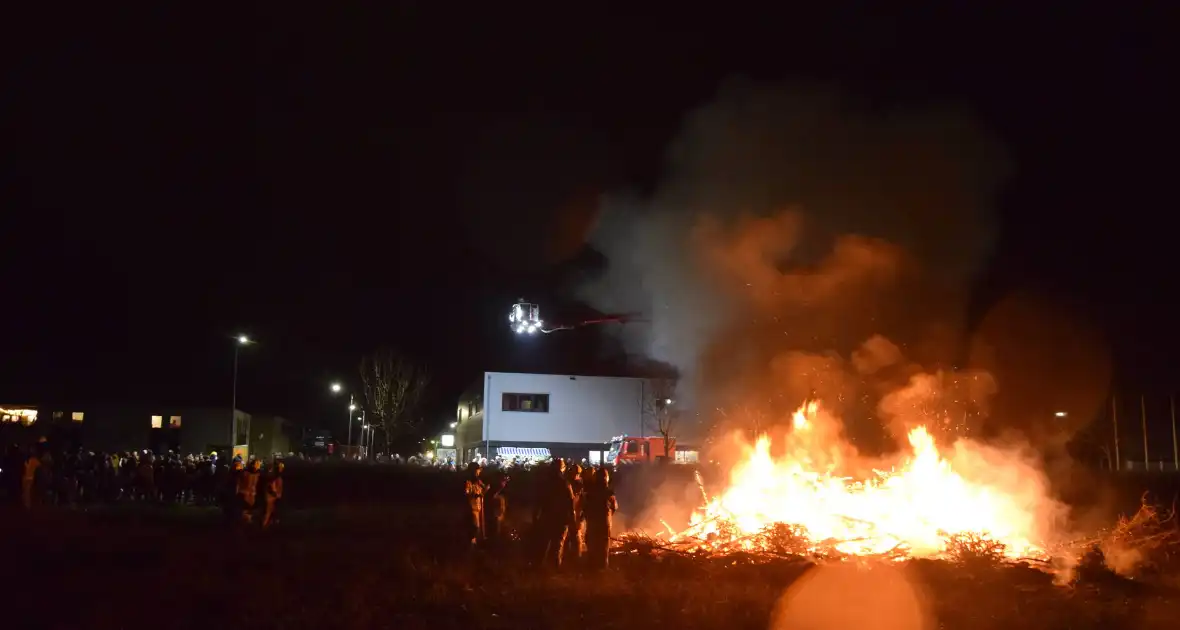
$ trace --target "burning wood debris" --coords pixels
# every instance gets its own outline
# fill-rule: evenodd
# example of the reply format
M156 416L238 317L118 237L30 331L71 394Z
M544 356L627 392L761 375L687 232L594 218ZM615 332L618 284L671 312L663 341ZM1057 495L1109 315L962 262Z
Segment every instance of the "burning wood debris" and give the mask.
M1075 567L1088 549L1099 550L1110 570L1124 576L1171 557L1180 549L1180 532L1172 512L1162 513L1145 501L1138 513L1095 537L1064 542L1054 528L1065 508L1051 498L1041 475L1021 460L984 446L960 440L944 455L923 426L909 432L910 455L889 471L877 471L877 478L857 482L823 471L816 454L830 452L831 431L815 431L815 425L830 421L813 401L796 412L784 457L771 458L768 438L761 438L732 470L726 490L709 498L698 475L703 503L693 514L687 528L678 531L664 523L665 531L655 534L631 532L614 539L614 554L703 558L745 558L757 563L776 560L827 561L851 558L894 560L932 558L967 563L1025 563L1053 571Z

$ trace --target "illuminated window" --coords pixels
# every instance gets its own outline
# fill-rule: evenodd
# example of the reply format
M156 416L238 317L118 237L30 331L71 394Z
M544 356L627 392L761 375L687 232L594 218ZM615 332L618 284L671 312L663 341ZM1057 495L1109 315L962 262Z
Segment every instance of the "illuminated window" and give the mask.
M83 422L84 418L84 412L71 412L71 420L74 422L79 423Z
M504 393L502 397L502 411L509 411L548 413L549 409L549 394L536 394Z
M173 415L175 416L170 416L169 421L169 428L181 428L181 416L177 415Z
M7 423L16 423L28 426L34 423L37 418L37 411L34 409L0 409L0 422Z
M151 428L156 429L162 428L163 424L163 417L159 415L151 415Z
M64 412L60 411L53 411L52 414L52 419L56 421L61 421L64 417Z

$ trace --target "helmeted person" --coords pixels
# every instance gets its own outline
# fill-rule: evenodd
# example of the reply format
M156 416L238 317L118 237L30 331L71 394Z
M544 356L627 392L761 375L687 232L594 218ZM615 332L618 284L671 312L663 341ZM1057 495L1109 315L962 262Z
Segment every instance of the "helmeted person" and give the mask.
M148 452L141 457L135 471L137 495L140 500L147 501L154 501L159 498L156 484L155 465L155 458L153 453Z
M566 480L570 486L573 499L573 516L569 525L565 551L567 559L579 560L583 554L584 532L583 496L585 488L583 480L583 467L576 463L566 469Z
M575 519L573 490L565 476L565 462L559 458L553 462L549 471L542 473L539 499L540 509L537 526L539 530L541 550L541 565L560 567L563 561L564 549L570 525Z
M262 526L264 529L268 527L277 520L277 507L283 496L284 483L282 475L285 467L284 461L279 460L274 463L267 480L265 492L265 511Z
M259 477L259 461L251 460L237 478L236 495L241 512L241 521L245 524L250 524L253 520Z
M505 490L510 479L507 474L501 473L496 481L492 483L485 494L484 503L485 515L484 513L486 534L488 541L493 544L500 542L503 535L503 522L506 511L506 499Z
M603 467L596 470L585 494L583 505L586 522L586 541L588 562L592 568L604 569L608 564L613 515L618 509L618 502L610 483L610 474L608 468Z
M468 466L468 476L465 482L465 493L468 509L467 517L471 544L475 545L484 539L484 500L486 485L481 478L482 466L477 462L472 461Z
M38 471L41 466L41 460L37 455L35 451L30 451L24 460L21 481L21 492L22 504L25 509L31 509L34 502Z
M240 459L235 458L229 462L228 468L221 460L217 463L217 468L214 472L214 482L217 494L227 523L235 523L240 520L237 492L238 479L244 474L244 466Z

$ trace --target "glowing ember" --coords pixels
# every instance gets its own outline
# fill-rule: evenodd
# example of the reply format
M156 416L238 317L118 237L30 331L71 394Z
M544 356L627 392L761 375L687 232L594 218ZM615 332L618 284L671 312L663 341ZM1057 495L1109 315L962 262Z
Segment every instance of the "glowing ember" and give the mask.
M777 529L801 541L806 551L834 550L844 554L869 555L935 556L945 553L951 539L985 540L1000 544L992 546L1008 557L1043 557L1043 551L1037 542L1044 493L1035 476L1014 465L997 465L995 453L965 442L955 443L950 461L943 457L926 427L917 427L908 434L910 453L892 472L875 471L877 477L859 482L833 474L847 459L832 445L836 440L814 402L795 412L785 456L772 458L770 438L762 436L753 448L746 446L744 456L731 473L729 487L694 513L686 531L670 532L670 541L705 550L767 550L767 533Z

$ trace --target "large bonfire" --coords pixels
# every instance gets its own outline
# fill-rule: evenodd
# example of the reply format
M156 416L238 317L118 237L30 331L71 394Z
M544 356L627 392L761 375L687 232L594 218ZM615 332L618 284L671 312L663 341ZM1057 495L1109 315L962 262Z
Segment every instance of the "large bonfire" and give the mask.
M773 457L771 438L762 435L753 446L745 446L743 455L731 472L728 486L718 496L704 498L704 504L693 513L688 528L678 531L670 527L660 536L670 545L693 552L784 551L807 554L906 557L932 557L946 554L950 545L975 545L991 554L1013 559L1046 557L1044 535L1054 513L1043 487L1031 466L997 473L997 458L979 454L984 447L955 442L944 455L926 426L917 426L908 432L908 452L889 470L876 470L866 479L852 479L838 474L842 464L840 453L830 445L834 437L816 402L806 403L795 414L781 454Z

